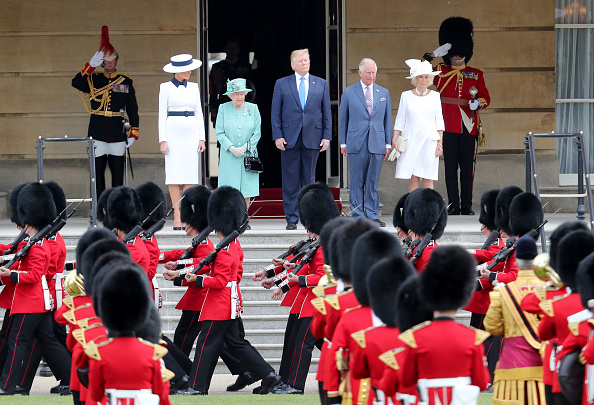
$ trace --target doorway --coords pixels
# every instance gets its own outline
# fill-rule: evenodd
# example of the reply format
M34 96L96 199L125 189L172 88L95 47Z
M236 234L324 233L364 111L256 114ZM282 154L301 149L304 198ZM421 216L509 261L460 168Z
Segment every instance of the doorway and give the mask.
M252 67L250 71L238 69L253 84L252 101L257 103L262 119L262 137L257 147L266 170L260 176L260 188L276 188L281 186L280 151L276 148L272 139L270 114L273 91L276 80L293 73L289 61L291 50L308 47L311 59L311 74L324 78L328 81L332 108L333 136L328 152L320 154L317 165L316 180L326 182L335 187L341 185L342 161L338 136L338 106L343 87L342 46L342 0L284 0L260 0L252 3L236 0L200 0L199 19L202 24L199 30L201 60L206 61L201 86L205 102L205 120L207 128L207 141L211 143L204 168L205 177L211 178L211 186L216 184L218 161L214 124L211 120L213 107L217 103L209 102L213 98L217 99L215 79L210 73L213 65L227 56L224 48L237 50L239 62ZM221 99L219 103L229 100Z

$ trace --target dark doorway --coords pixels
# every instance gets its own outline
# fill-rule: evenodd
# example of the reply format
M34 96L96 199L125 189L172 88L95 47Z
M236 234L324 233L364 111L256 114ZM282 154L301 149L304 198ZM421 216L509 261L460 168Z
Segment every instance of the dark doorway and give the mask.
M326 1L314 0L260 0L256 2L248 2L236 0L207 0L208 53L224 52L225 44L229 38L237 39L240 47L240 59L250 62L250 52L254 61L251 75L256 91L256 98L253 102L257 103L262 117L262 137L258 145L258 151L266 170L260 176L261 188L281 187L280 151L276 149L272 140L270 114L273 91L276 80L293 73L290 64L290 52L296 49L308 48L311 56L311 74L327 79L328 73L340 70L335 66L327 68L326 31ZM324 181L330 176L338 176L339 165L337 132L334 133L332 145L333 153L330 166L326 162L326 153L320 154L317 167L317 180ZM340 57L329 58L339 64ZM333 121L337 117L333 107ZM332 173L327 173L328 165ZM337 122L332 126L337 128Z

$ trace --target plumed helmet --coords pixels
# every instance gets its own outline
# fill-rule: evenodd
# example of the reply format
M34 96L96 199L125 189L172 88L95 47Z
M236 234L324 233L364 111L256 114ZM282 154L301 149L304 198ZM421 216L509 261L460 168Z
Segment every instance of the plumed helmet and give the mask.
M514 186L507 186L500 190L497 196L495 206L495 224L496 228L502 230L507 234L511 236L513 233L509 225L509 208L514 197L522 192L521 188Z
M445 202L439 193L433 189L423 188L419 188L409 193L404 205L404 221L407 227L413 232L418 235L424 235L430 232L435 225L432 234L432 240L438 240L442 235L447 223L447 212Z
M80 237L76 246L76 256L77 270L79 274L85 274L81 266L83 261L82 257L89 246L98 241L103 240L108 240L117 241L117 238L114 233L106 228L92 228L87 231ZM93 262L90 263L92 266Z
M67 219L67 213L65 209L67 205L66 197L63 190L56 182L52 181L42 182L42 184L49 189L52 194L57 214L60 214L63 219Z
M427 266L424 271L420 273L420 293L429 310L434 311L442 311L455 310L464 306L470 298L473 291L476 278L475 260L466 250L459 246L441 246L434 249Z
M53 196L50 190L39 183L30 183L22 188L18 194L17 201L17 207L19 220L22 224L31 226L39 230L50 224L55 218L57 214Z
M397 326L397 292L402 283L408 278L415 274L413 266L401 255L386 256L372 265L367 274L367 287L370 306L375 314L389 327L393 327ZM357 294L356 287L354 293ZM371 230L369 233L376 232Z
M396 205L394 209L393 218L393 224L395 228L400 228L403 232L408 233L409 229L406 225L404 221L404 208L405 202L409 194L407 193L401 196Z
M85 290L87 294L93 296L95 292L96 279L100 280L102 276L98 275L102 268L108 263L108 265L113 262L131 260L130 253L126 246L116 239L103 239L95 242L86 248L82 255L81 262L77 264L77 270L84 278Z
M594 253L592 253L587 256L581 261L577 270L576 280L579 287L579 291L581 299L582 304L584 308L589 308L588 301L589 301L594 299Z
M104 190L98 198L96 210L97 210L97 220L101 222L105 228L110 229L115 228L111 224L109 220L108 212L107 207L107 202L110 195L116 188L110 188L105 190Z
M329 221L325 224L320 232L319 236L319 242L322 249L325 264L332 266L332 255L336 256L335 263L337 259L338 252L334 252L335 249L331 248L330 240L332 236L337 229L351 221L353 218L340 216Z
M401 245L397 238L390 234L380 229L373 229L359 236L355 241L351 250L344 252L346 253L351 252L351 279L355 295L359 303L366 306L370 305L367 284L367 275L371 267L379 261L387 257L396 256L402 256L402 250Z
M109 222L113 227L126 233L130 231L142 221L141 214L143 210L142 204L138 195L134 189L126 186L118 186L110 194L107 201L107 209Z
M240 233L243 231L242 226L248 219L247 212L247 208L244 197L239 190L228 186L222 186L213 191L209 199L207 211L208 223L213 230L218 231L227 236L237 229Z
M143 226L143 229L148 229L165 217L167 212L167 203L165 195L159 186L152 182L148 181L137 186L135 190L140 200L143 209L141 221L147 217L158 205L159 207L150 217Z
M517 235L521 236L535 229L543 222L544 216L542 206L539 200L534 194L527 192L523 192L514 197L510 205L509 212L509 226L513 235ZM538 235L534 238L538 240Z
M339 216L340 214L337 206L331 194L323 190L317 189L311 189L303 195L299 203L300 211L300 220L307 230L317 235L321 232L322 227L330 220Z
M495 211L496 199L500 189L491 189L484 192L481 197L480 204L479 222L483 225L488 229L492 231L497 229L495 222Z
M101 32L101 38L99 50L104 52L104 60L108 61L112 61L118 57L118 55L113 46L110 42L109 37L108 27L103 25Z
M419 290L419 277L415 274L404 281L401 285L396 294L396 301L395 305L397 314L396 320L399 331L402 332L422 322L433 319L433 311L429 310L422 299Z
M96 284L97 290L97 301L96 312L109 332L135 332L143 328L148 319L151 309L154 305L151 298L146 275L140 266L130 260L123 261L117 260L111 262L104 278Z
M549 238L550 244L549 254L550 256L549 264L553 269L557 270L558 266L558 259L561 255L566 253L559 249L559 243L563 237L572 232L578 230L584 230L588 231L588 227L584 221L573 220L575 221L567 221L558 226L551 234Z
M327 184L320 182L314 182L316 183L311 183L302 187L297 196L297 206L298 212L300 219L304 217L301 210L301 205L300 203L302 198L305 194L311 190L317 190L327 192L333 200L333 198L331 190ZM305 222L304 224L302 219L301 222L305 227Z
M564 253L557 257L557 268L555 269L564 285L575 291L579 291L580 286L576 282L576 272L581 261L587 256L594 251L594 234L588 230L577 230L564 235L559 243L559 251Z
M348 282L352 281L351 267L351 262L352 256L350 253L353 249L356 239L364 233L373 229L378 229L377 223L365 218L360 218L351 221L347 224L341 227L334 232L330 240L330 245L332 250L337 252L337 260L335 264L331 263L333 275L338 279Z
M200 231L206 229L208 225L208 215L207 217L208 202L212 192L205 186L201 185L197 185L187 189L184 193L185 198L180 203L180 213L182 222L187 224Z
M9 202L11 210L10 218L11 222L21 227L24 227L24 224L20 222L18 214L17 203L18 196L23 187L27 186L31 182L25 182L19 184L13 188L9 197Z
M447 65L451 65L451 56L464 56L466 65L473 55L473 25L470 20L462 17L450 17L443 21L440 27L439 34L439 41L440 45L444 45L446 43L451 43L452 46L447 55L443 56L443 60Z

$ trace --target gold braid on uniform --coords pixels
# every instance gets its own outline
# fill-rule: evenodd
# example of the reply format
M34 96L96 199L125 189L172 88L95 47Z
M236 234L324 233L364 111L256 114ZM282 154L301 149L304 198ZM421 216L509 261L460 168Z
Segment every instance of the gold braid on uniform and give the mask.
M463 84L463 76L461 70L455 69L454 69L449 72L444 74L441 73L436 76L439 78L438 84L436 86L441 95L442 92L444 88L445 89L451 80L455 77L461 79L461 84ZM447 79L444 85L440 87L439 85L441 82L441 78ZM455 86L458 86L457 82Z
M88 75L87 79L90 91L89 93L79 92L84 101L86 111L90 114L96 114L103 110L107 111L107 107L110 101L110 97L109 90L115 85L121 84L126 78L123 76L118 77L115 81L101 88L97 89L94 86L92 76L94 75ZM98 109L92 110L89 105L89 99L100 103Z

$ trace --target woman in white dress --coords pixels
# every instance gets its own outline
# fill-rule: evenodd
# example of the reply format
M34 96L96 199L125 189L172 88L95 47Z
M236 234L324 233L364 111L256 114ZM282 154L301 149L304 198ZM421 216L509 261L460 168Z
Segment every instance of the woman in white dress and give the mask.
M160 150L165 156L165 169L166 173L165 182L168 186L172 205L178 202L183 191L199 182L198 176L199 154L205 150L205 139L203 113L198 84L188 81L193 70L201 66L202 62L196 59L192 59L192 55L182 54L171 57L171 62L162 69L166 72L174 74L173 80L160 84L159 101L159 114L158 123ZM178 206L174 211L174 230L183 230Z
M433 82L434 76L441 72L432 70L430 62L412 59L405 61L410 68L409 78L416 89L402 92L394 128L392 144L393 148L397 149L397 137L402 136L406 143L406 147L397 161L395 178L409 179L409 192L420 187L421 179L425 188L434 188L434 181L438 179L439 159L443 152L443 132L445 128L439 92L427 89Z

